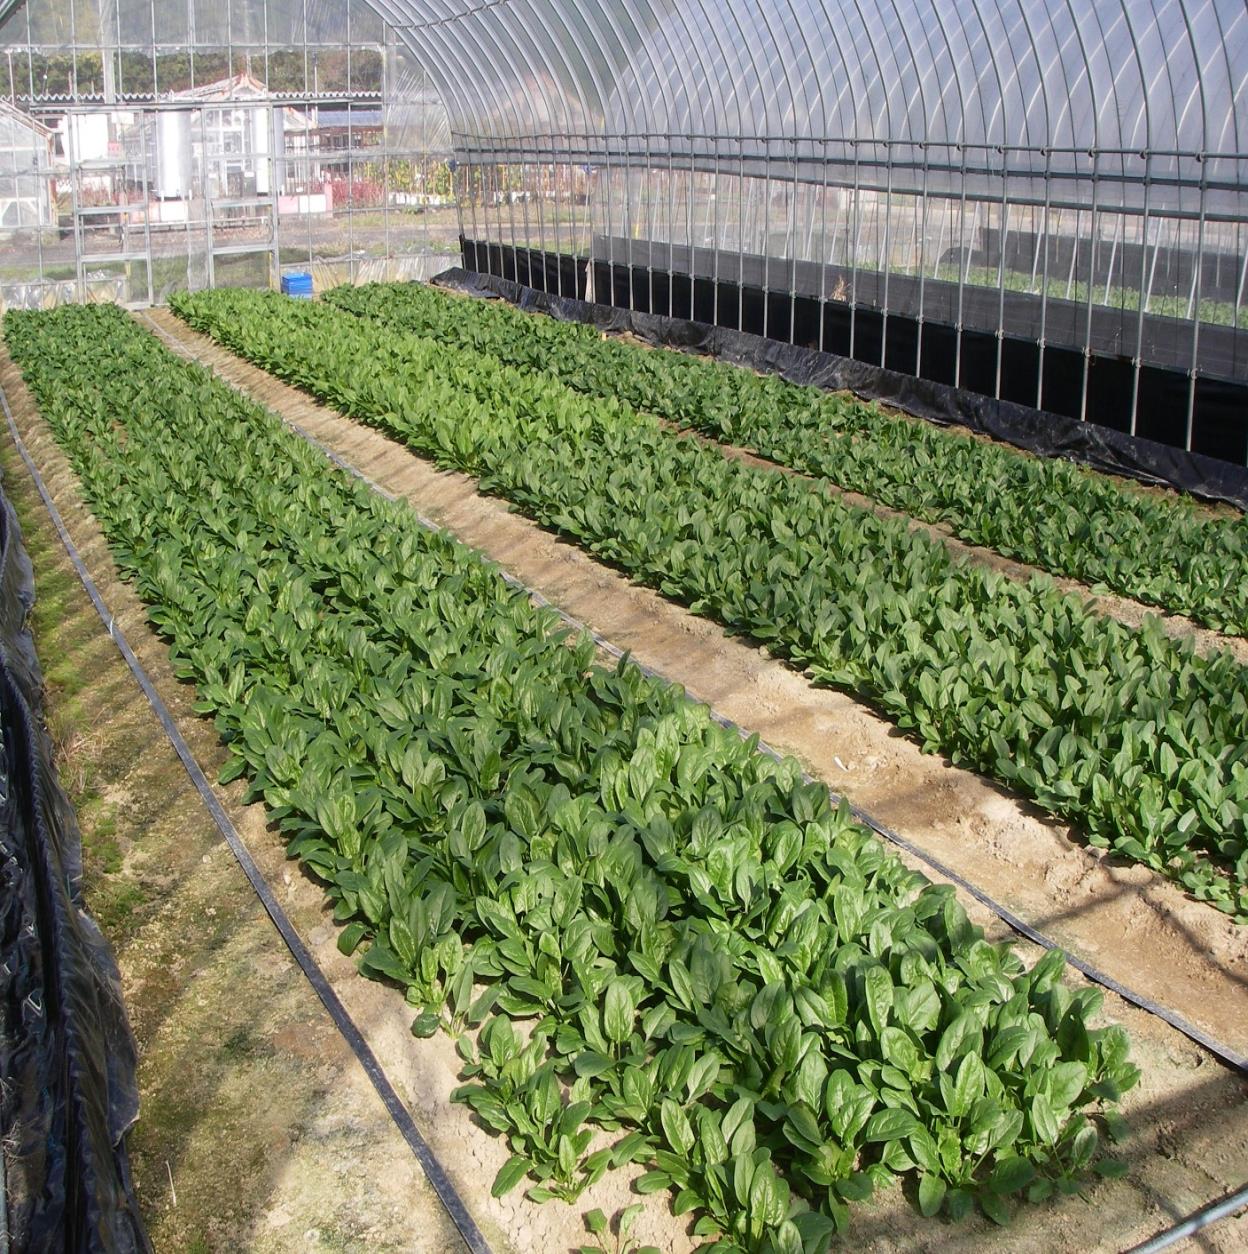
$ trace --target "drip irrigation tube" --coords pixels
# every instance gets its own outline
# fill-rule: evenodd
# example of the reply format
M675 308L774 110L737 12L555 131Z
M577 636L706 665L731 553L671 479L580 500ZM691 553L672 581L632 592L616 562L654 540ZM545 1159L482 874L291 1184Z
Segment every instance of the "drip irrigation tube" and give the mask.
M471 1254L493 1254L446 1172L422 1135L359 1029L272 892L175 723L174 718L110 612L66 528L61 515L18 430L4 390L0 386L0 400L10 435L37 489L77 575L116 646L129 667L218 828L290 952L368 1076L393 1121L419 1163Z
M850 802L850 809L855 818L869 829L972 897L1025 939L1047 950L1063 948L1054 940L1046 936L940 860ZM1209 1051L1228 1067L1248 1076L1248 1057L1216 1039L1174 1011L1129 988L1085 960L1064 950L1068 964L1088 979L1157 1018ZM538 605L553 610L572 629L588 634L603 652L619 660L628 653L577 618L550 602L544 595L495 563L504 581L527 595ZM401 499L284 415L276 415L290 431L320 451L328 460L389 501ZM139 316L179 354L211 371L211 367L194 351L144 313ZM755 734L717 712L712 704L685 687L687 698L706 707L716 722L747 740ZM676 682L662 672L632 658L633 663L648 676L669 683ZM419 524L438 533L446 529L417 510L408 503ZM758 750L777 760L786 756L759 738ZM828 785L828 792L833 804L840 804L842 796ZM823 783L806 772L803 781Z
M1169 1247L1243 1208L1248 1206L1248 1184L1235 1192L1212 1202L1194 1212L1183 1220L1146 1241L1130 1248L1125 1254L1151 1254Z

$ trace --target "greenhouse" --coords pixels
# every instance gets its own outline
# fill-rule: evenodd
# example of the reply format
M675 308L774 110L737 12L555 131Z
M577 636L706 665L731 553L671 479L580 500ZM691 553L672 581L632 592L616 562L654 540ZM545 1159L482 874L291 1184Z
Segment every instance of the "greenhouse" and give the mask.
M0 0L0 904L0 1251L341 1251L824 1254L833 1251L1243 1251L1248 1241L1248 4L1212 0Z

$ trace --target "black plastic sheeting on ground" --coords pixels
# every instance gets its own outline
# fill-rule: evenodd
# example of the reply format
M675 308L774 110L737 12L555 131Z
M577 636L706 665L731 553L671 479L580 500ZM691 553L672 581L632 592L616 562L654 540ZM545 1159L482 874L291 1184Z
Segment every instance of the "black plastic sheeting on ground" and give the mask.
M732 328L586 301L586 260L520 249L500 259L498 245L479 249L463 240L465 259L489 251L491 270L522 272L534 282L534 287L468 268L455 267L436 277L434 283L479 295L496 297L567 320L587 322L611 332L628 332L650 343L716 357L827 390L847 390L863 398L878 400L941 425L958 425L1039 455L1068 458L1099 470L1182 490L1198 497L1248 509L1248 467L1107 427L868 363ZM1233 405L1237 426L1248 421L1242 407Z
M4 1144L9 1250L126 1253L150 1250L133 1193L123 1137L138 1114L135 1047L123 1006L118 970L106 941L82 907L80 838L74 812L56 778L51 741L42 720L42 678L27 620L35 596L32 569L11 504L0 490L0 894L0 1137Z

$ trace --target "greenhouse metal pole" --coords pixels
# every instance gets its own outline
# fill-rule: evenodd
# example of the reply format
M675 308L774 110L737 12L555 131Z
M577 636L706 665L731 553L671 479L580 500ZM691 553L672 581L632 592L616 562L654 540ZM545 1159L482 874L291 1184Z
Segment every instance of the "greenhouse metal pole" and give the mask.
M562 254L563 256L560 222L562 196L559 173L560 166L559 159L560 154L556 136L552 133L548 136L550 144L551 168L554 190L553 227L554 239L556 290L558 295L563 298Z
M961 155L960 199L958 222L958 286L956 306L955 335L954 388L961 386L963 321L965 286L971 251L974 247L976 226L972 226L970 249L966 245L967 177L967 150L964 142L958 142L957 149ZM974 221L978 223L978 205Z
M628 289L629 311L635 311L636 307L634 271L633 239L635 228L635 209L633 203L633 184L632 149L627 136L623 141L624 167L624 219L623 223L625 230L626 263L628 272Z
M357 158L354 143L354 131L350 102L346 104L347 176L348 209L347 216L347 270L348 282L355 284L359 273L359 261L356 256L355 243L355 223L358 181L356 176Z
M884 229L881 252L883 279L881 302L882 315L881 324L880 367L885 369L887 354L887 343L889 308L889 289L892 266L891 250L892 246L893 182L894 169L891 141L885 145L886 183Z
M857 359L856 350L856 328L858 304L857 280L858 276L859 234L861 226L860 156L859 141L856 137L850 140L853 151L853 225L851 230L847 224L847 244L852 250L850 257L851 269L850 296L850 331L848 356L852 359Z
M75 278L76 298L80 303L86 300L85 284L85 271L83 259L84 248L81 233L81 224L79 198L79 167L77 159L77 138L79 115L75 114L66 121L74 124L67 124L66 144L70 173L70 191L72 222L72 231L75 253Z
M383 142L386 154L382 161L385 172L382 211L383 247L386 264L385 273L399 275L391 234L391 204L392 196L390 150L392 93L395 85L389 81L390 53L385 38L390 29L386 26L382 33L382 41L379 52L380 60ZM422 195L428 197L429 177L428 151L421 154L420 186ZM429 220L430 207L427 202L422 214L426 253L433 251ZM422 138L427 145L426 133L422 127ZM348 72L350 84L350 60L348 60ZM426 277L422 267L422 278Z
M763 166L764 174L762 194L762 225L759 248L763 263L762 274L763 308L762 335L767 338L770 333L770 233L771 181L771 160L770 137L764 137L763 142Z
M795 136L791 141L793 146L792 165L793 180L792 184L790 210L787 227L786 247L790 254L789 311L789 344L795 343L797 257L796 236L796 218L799 192L798 171L798 142Z
M1001 177L1002 189L998 273L998 319L996 333L996 360L994 390L995 397L1000 400L1003 369L1005 274L1009 231L1009 203L1008 150L1003 147L999 149L1002 159Z
M505 280L506 240L502 212L502 185L503 181L502 160L506 143L512 142L509 135L501 145L496 138L490 152L488 193L484 198L483 212L486 219L486 231L488 244L487 255L490 272ZM498 250L499 264L496 272L493 266L493 250L496 246Z
M1085 327L1079 420L1086 421L1092 357L1091 348L1092 326L1092 301L1095 282L1096 244L1098 229L1099 166L1100 158L1099 148L1090 151L1092 159L1092 191L1089 238L1090 242L1087 281L1087 300L1085 306L1086 323ZM1078 253L1078 242L1076 238L1074 252Z
M1207 203L1206 184L1208 164L1205 153L1196 155L1201 168L1200 200L1192 307L1190 313L1192 324L1191 359L1185 429L1185 449L1192 451L1197 380L1199 369L1200 319L1200 307L1203 277Z
M522 186L522 179L518 180L515 171L516 164L513 159L506 167L508 172L505 181L507 185L505 193L507 202L509 227L511 239L513 268L513 280L519 285L519 245L516 232L516 210L517 182ZM522 155L522 150L516 147L512 153L513 158L517 155ZM523 161L519 166L523 170Z
M307 256L308 264L311 268L316 251L314 240L313 214L309 212L304 215L303 221L306 228ZM331 230L333 223L332 200L332 185L322 179L320 182L326 197L327 215ZM313 165L310 157L305 167L307 181L304 185L310 187ZM312 117L310 107L305 104L301 114L306 123ZM320 151L318 140L317 155Z
M499 171L499 148L496 142L491 148L488 163L482 165L482 187L481 192L483 225L486 244L486 263L488 272L505 278L503 256L503 241L501 219L498 203ZM493 264L493 249L497 246L499 250L499 267L496 273Z
M533 164L537 182L537 208L539 239L539 250L543 259L542 270L542 289L548 291L547 271L545 261L547 248L546 241L544 200L545 202L545 171L536 142L533 140ZM534 286L533 282L532 267L530 266L529 285ZM528 142L523 136L519 140L522 146Z
M1080 408L1080 421L1087 421L1087 406L1091 377L1092 354L1091 349L1094 293L1100 224L1099 219L1099 203L1100 149L1093 149L1091 154L1093 162L1092 193L1089 239L1090 243L1087 276L1087 299L1085 303L1085 313L1086 317L1083 374Z
M477 219L475 195L473 187L477 165L470 155L466 153L467 159L462 163L464 193L472 223L473 255L474 266L477 272L481 274L480 247L480 229ZM472 146L476 148L475 138Z
M155 305L153 275L153 253L151 223L151 201L149 179L147 129L145 124L141 123L139 128L142 165L142 176L141 183L143 202L144 247L147 271L147 305ZM152 113L153 120L159 115Z
M1140 275L1137 294L1136 340L1132 364L1132 392L1130 418L1130 433L1133 437L1137 434L1140 384L1146 299L1145 289L1147 276L1149 211L1151 184L1150 176L1152 164L1150 153L1144 152L1145 174L1142 215L1140 227Z
M604 210L606 220L604 230L608 250L607 267L609 299L607 303L614 307L617 303L615 297L615 272L614 243L616 235L612 199L612 188L614 180L614 172L610 139L604 138L603 155L605 175L604 186ZM591 228L591 266L593 263L593 234Z
M738 224L738 270L737 275L738 297L738 309L737 330L744 330L744 293L745 219L746 180L745 171L745 143L743 134L738 134L738 210L737 214Z
M819 262L820 260L820 278L818 347L820 351L826 351L826 315L827 297L826 284L829 261L827 241L828 156L827 141L826 137L820 141L822 148L822 188L820 200L820 212L821 216Z
M540 252L542 258L541 273L542 291L550 293L549 270L545 259L557 229L558 201L553 165L544 160L546 156L536 138L525 139L521 137L519 143L532 142L534 159L539 178L538 204L539 208ZM530 265L529 286L535 286ZM548 237L546 228L548 224L551 233ZM557 256L557 241L554 247Z
M646 149L645 182L645 226L647 238L647 273L648 295L647 312L654 314L654 276L653 271L654 261L655 233L652 221L652 189L653 161L651 135L648 130L645 136Z
M668 307L668 317L674 317L675 255L675 191L673 141L674 137L670 131L665 138L667 153L667 215Z
M915 371L916 377L922 378L923 343L925 324L926 262L927 227L929 200L930 147L925 139L919 146L923 155L923 170L921 200L922 208L922 228L919 233L918 266L919 281L918 290Z
M200 108L199 113L202 157L201 172L203 183L205 236L208 287L213 290L216 286L215 279L214 219L213 214L213 184L212 159L209 154L207 138L207 108Z
M717 136L714 142L713 175L713 189L712 199L713 203L712 258L712 324L719 326L719 296L720 276L719 267L720 245L720 142Z
M516 141L523 144L532 142L535 166L538 172L538 194L541 265L541 286L543 291L550 292L549 269L546 261L548 252L558 252L557 233L558 199L557 187L551 153L543 150L537 135L526 137L522 136ZM530 285L536 286L530 266Z
M687 234L689 249L690 282L689 303L689 321L696 321L696 298L697 280L696 273L697 267L695 262L696 248L694 237L694 210L693 206L696 187L697 175L695 160L695 148L693 136L689 135L689 154L690 164L686 194L687 222Z
M1045 152L1045 205L1043 211L1042 230L1039 234L1039 241L1043 249L1043 260L1041 264L1041 287L1040 322L1038 342L1036 407L1043 410L1044 378L1044 369L1046 349L1049 284L1051 213L1050 207L1051 189L1052 151L1046 147Z

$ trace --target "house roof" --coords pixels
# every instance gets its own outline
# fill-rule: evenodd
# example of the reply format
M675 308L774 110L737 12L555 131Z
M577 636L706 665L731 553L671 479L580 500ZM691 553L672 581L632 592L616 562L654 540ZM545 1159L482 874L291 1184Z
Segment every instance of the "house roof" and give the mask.
M176 102L243 104L272 102L281 103L280 96L268 90L262 81L250 74L245 72L227 77L170 94L166 99ZM307 112L284 105L283 110L284 127L288 131L306 131L312 129L312 118Z
M240 99L248 100L267 99L271 94L263 82L247 72L234 75L172 93L169 98L174 100L201 101L235 100Z
M369 127L383 125L383 112L382 108L356 109L332 109L320 108L316 116L318 129L357 127Z

